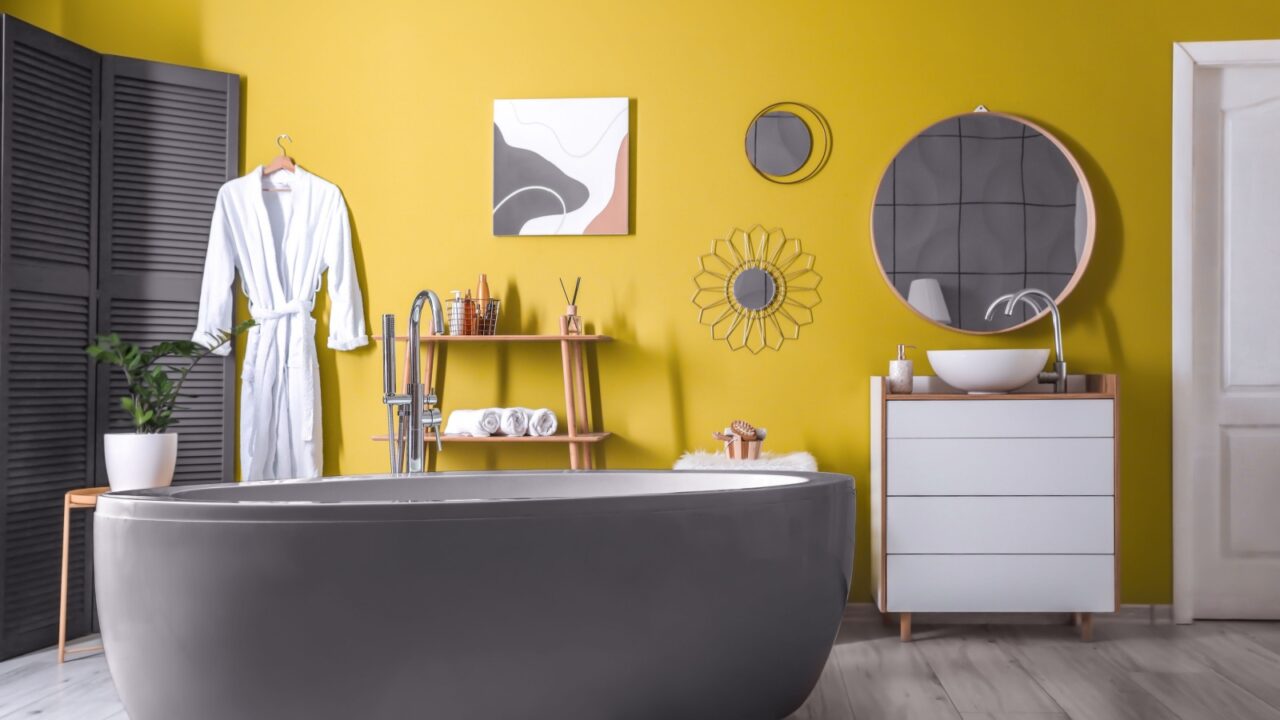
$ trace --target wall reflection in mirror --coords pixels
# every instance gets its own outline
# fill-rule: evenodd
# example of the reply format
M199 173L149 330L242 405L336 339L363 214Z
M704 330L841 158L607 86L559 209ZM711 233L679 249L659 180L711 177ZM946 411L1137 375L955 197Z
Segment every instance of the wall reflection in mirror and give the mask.
M1088 184L1074 158L1047 131L1019 118L996 113L976 112L941 120L915 137L896 156L881 179L873 211L874 248L881 268L892 288L921 315L937 323L969 332L990 332L1010 329L1033 319L1034 311L1027 306L1009 317L1000 312L990 322L983 317L987 307L997 296L1029 287L1042 288L1062 302L1084 270L1092 248L1094 227L1093 204Z
M767 175L779 177L788 176L799 170L809 159L813 146L813 139L808 127L802 119L794 113L785 111L771 111L757 118L749 127L746 143L749 162L758 170Z

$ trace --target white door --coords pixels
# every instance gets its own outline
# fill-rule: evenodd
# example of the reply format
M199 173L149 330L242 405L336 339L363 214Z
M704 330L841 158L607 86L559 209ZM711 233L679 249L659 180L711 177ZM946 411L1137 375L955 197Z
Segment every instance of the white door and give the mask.
M1196 618L1280 619L1280 65L1253 61L1195 65L1191 96L1190 158L1191 195L1189 268L1184 268L1182 288L1175 273L1175 326L1180 312L1191 317L1182 348L1189 351L1190 363L1180 381L1189 403L1177 406L1175 455L1191 462L1182 470L1191 490L1180 495L1189 505L1189 542L1191 613ZM1178 301L1177 294L1190 292L1189 305ZM1185 572L1187 557L1178 566Z

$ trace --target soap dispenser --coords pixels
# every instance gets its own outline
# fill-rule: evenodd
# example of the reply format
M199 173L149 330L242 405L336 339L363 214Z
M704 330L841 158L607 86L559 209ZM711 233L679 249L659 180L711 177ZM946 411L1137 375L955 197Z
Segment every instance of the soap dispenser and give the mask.
M889 392L895 394L910 394L913 389L913 361L906 358L906 348L915 349L915 345L897 344L897 359L889 363Z

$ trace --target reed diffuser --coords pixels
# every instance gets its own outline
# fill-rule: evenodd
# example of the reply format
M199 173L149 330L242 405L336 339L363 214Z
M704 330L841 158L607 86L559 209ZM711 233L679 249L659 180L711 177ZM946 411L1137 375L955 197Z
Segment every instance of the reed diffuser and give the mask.
M565 321L566 334L579 335L583 333L581 316L579 316L576 301L580 289L581 277L575 279L575 288L572 296L568 293L567 288L562 278L560 279L560 283L567 305L564 317Z

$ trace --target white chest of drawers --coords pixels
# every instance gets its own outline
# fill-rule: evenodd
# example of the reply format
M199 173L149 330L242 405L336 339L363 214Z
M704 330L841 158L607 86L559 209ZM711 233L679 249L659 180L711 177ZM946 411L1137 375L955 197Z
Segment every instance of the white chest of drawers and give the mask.
M913 612L1071 612L1087 640L1091 632L1092 612L1113 612L1117 606L1117 383L1114 376L1087 376L1078 391L1056 395L1035 393L975 396L953 393L889 394L884 377L871 378L871 572L876 604L883 613L899 613L903 640L909 639ZM931 379L917 378L917 387L927 387Z

